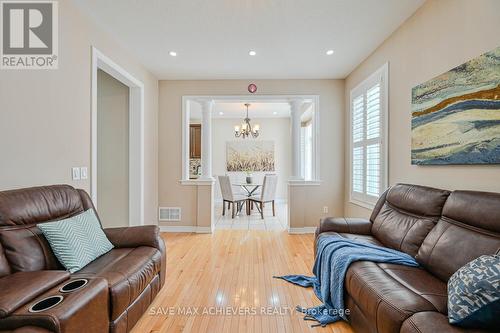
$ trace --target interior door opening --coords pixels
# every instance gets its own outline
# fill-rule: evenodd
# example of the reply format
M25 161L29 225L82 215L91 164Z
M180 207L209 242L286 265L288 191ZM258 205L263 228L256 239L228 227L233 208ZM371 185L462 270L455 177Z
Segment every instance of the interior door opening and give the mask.
M121 201L119 206L113 208L113 215L120 215L119 220L105 221L103 224L133 226L144 225L144 183L145 177L144 170L144 84L130 73L94 47L92 48L91 119L91 193L92 200L98 211L101 211L99 203L100 190L108 190L102 185L98 186L99 179L104 180L99 176L98 131L99 123L107 119L99 121L98 106L98 76L105 73L113 79L115 89L110 89L108 98L112 100L118 97L114 94L119 91L119 102L115 101L109 105L122 105L118 108L123 111L116 122L108 120L112 126L119 128L107 133L106 126L101 126L101 136L114 134L120 143L120 150L110 149L107 155L101 146L101 158L115 158L114 154L119 154L120 158L113 168L109 167L114 177L115 170L119 170L117 174L121 177L120 181L125 184L121 189L120 199L113 202ZM126 205L125 199L128 194L128 205ZM126 174L129 179L124 179ZM113 187L114 183L108 185Z
M318 186L319 182L319 97L314 95L270 96L183 96L183 139L182 144L183 168L181 184L185 185L212 186L213 191L209 202L198 203L199 207L209 206L211 219L210 230L248 228L278 230L287 229L291 232L295 232L290 225L290 205L291 187ZM271 194L265 191L266 176L270 179L275 175L276 183ZM252 122L251 128L258 132L243 139L239 132L244 128L248 128L248 122ZM259 210L261 201L266 211ZM251 203L249 208L245 205L247 200ZM270 161L272 168L266 168ZM247 105L251 110L247 113Z
M129 104L130 88L102 70L98 70L97 77L97 177L97 189L98 193L97 202L102 223L104 227L115 227L128 226L129 216Z

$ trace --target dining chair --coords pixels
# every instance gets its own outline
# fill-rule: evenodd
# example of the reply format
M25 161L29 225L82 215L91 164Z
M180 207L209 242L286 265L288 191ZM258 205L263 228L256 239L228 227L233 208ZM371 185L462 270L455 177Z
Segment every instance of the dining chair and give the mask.
M236 209L236 214L241 212L241 210L244 204L247 204L248 197L244 195L238 194L234 194L232 188L231 181L229 176L218 176L223 202L223 210L222 215L225 216L226 207L226 203L228 203L228 210L232 205L232 218L236 217L235 216L235 207Z
M259 187L253 192L252 196L259 197L260 197L261 193L261 187ZM263 177L268 176L273 176L277 174L273 173L268 173L263 175L265 176ZM253 202L251 201L249 202L250 206L250 210L253 210Z
M262 188L260 195L251 196L249 200L253 203L256 203L258 209L261 215L261 218L264 219L263 211L265 203L271 202L272 206L273 216L275 216L275 200L277 184L277 175L265 175Z

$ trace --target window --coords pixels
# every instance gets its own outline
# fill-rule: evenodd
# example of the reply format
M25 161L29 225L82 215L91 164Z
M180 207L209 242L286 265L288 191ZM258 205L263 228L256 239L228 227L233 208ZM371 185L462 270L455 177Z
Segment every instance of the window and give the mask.
M350 150L351 159L350 174L350 200L355 203L371 207L387 186L387 98L388 76L388 65L386 64L358 86L351 91L350 100L351 129Z

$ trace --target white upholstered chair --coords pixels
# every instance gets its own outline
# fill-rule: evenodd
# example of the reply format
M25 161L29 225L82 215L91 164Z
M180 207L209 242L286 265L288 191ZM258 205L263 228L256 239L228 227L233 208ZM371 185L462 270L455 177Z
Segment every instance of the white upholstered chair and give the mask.
M265 175L262 188L260 195L253 196L249 199L253 202L251 203L256 203L262 219L264 218L263 211L265 203L271 202L272 206L273 216L275 216L275 199L277 184L277 175Z
M245 203L247 203L248 197L244 195L234 193L232 187L231 182L229 176L218 176L223 202L223 210L222 214L224 217L226 208L226 202L228 205L228 210L232 205L232 218L234 218L237 213L240 213L242 208Z

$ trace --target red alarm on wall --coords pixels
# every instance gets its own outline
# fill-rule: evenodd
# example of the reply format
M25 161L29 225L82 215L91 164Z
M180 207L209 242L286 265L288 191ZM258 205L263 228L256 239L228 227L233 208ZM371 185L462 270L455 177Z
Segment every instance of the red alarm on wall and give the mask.
M252 83L252 85L251 83L248 87L248 91L251 93L255 93L257 91L257 87L256 85Z

